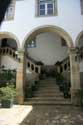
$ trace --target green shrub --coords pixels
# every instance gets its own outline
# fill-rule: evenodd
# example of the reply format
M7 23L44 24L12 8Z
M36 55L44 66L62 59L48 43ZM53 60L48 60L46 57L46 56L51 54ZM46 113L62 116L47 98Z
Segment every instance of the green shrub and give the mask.
M16 91L13 85L9 85L5 87L1 87L0 90L0 98L3 99L10 99L15 97L16 93Z

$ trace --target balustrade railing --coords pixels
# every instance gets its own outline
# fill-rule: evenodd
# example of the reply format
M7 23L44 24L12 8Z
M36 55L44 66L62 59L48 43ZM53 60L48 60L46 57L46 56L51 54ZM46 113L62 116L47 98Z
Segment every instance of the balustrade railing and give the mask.
M62 61L57 64L59 65L56 65L57 71L60 73L67 71L70 71L70 61L68 56L67 58L66 58Z
M41 73L41 65L38 64L37 61L36 61L33 59L29 57L27 57L27 65L28 69L32 70L31 71L36 73L39 74Z
M81 49L78 49L78 56L79 62L83 60L83 47L79 48Z
M10 56L16 60L18 60L17 54L15 54L15 50L11 49L13 48L8 47L4 47L2 48L1 46L0 51L1 56L2 55L6 55Z
M30 57L28 57L27 60L27 66L31 71L37 73L38 75L41 71L41 66L38 64L39 63ZM0 54L2 55L6 55L10 56L16 60L17 61L19 61L17 54L14 52L16 51L11 48L7 47L2 47L4 48L0 48Z

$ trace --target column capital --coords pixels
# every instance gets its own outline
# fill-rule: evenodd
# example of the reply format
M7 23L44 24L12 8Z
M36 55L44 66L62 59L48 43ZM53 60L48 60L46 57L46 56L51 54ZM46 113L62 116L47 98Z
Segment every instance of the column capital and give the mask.
M74 47L70 48L68 48L68 53L71 54L77 54L77 49Z
M23 63L25 52L26 51L24 51L20 49L19 51L18 49L18 59L20 63Z
M23 49L18 49L18 53L24 53L26 51Z

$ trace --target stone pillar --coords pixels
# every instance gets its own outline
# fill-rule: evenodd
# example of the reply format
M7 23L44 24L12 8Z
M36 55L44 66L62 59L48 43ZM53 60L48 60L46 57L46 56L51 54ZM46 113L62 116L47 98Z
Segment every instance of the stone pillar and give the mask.
M75 48L70 48L69 52L70 51L69 57L70 55L70 64L71 78L71 100L72 104L76 104L75 105L79 104L78 91L79 93L80 87L80 78L79 65L77 57L76 50Z
M16 84L17 98L16 96L17 101L19 104L23 104L24 98L24 84L25 80L24 75L24 51L20 50L19 50L18 54L19 56L19 60L17 70L16 80Z

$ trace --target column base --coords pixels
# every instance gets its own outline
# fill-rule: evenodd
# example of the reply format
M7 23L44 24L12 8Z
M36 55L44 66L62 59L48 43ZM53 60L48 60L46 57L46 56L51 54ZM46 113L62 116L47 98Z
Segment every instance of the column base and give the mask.
M22 96L18 96L17 94L16 99L16 101L17 103L22 105L24 102L24 97Z
M79 106L80 105L80 101L79 90L81 89L71 89L71 103L74 105Z

